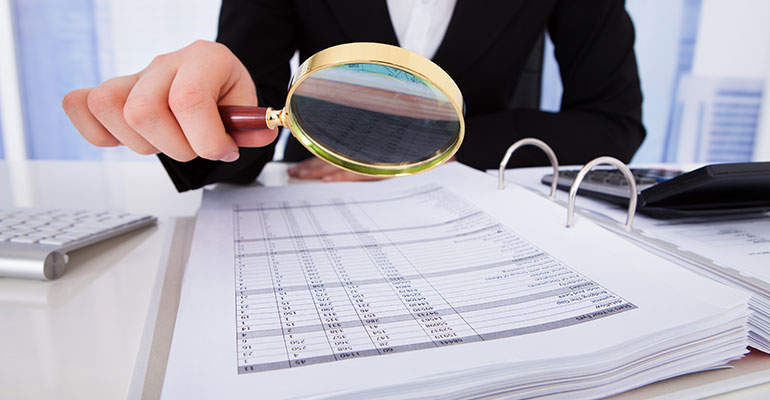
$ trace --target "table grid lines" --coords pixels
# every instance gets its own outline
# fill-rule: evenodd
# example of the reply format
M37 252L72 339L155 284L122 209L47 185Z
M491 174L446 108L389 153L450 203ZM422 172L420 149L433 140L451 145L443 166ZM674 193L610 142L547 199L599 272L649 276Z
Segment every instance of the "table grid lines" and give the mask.
M362 248L367 249L367 254L375 266L377 266L378 271L382 276L382 272L377 263L372 257L371 252L377 248L376 245L370 246L365 246L360 236L364 234L356 234L356 239L362 244ZM355 227L351 225L351 222L348 214L345 213L346 209L344 204L340 202L337 207L337 211L342 215L343 219L353 231L356 231ZM392 280L391 283L391 289L399 300L404 306L408 311L408 307L403 298L396 292L392 286ZM428 333L423 326L419 326L425 333L429 337ZM417 322L417 318L414 314L410 313L413 319ZM434 344L435 346L435 341L431 340Z
M238 374L287 368L503 338L570 326L634 309L633 305L519 237L516 233L441 187L429 185L412 191L379 199L331 198L312 203L306 200L273 202L233 208L236 313L237 321Z
M328 240L328 237L321 233L322 229L321 225L319 224L315 215L309 212L307 207L303 208L307 215L307 216L311 223L311 225L315 232L323 241L324 239ZM359 319L363 318L362 317L359 310L355 308L353 303L353 299L351 299L345 283L342 284L345 289L346 296L353 307L355 312ZM362 327L364 328L373 346L376 347L374 340L372 337L370 332L366 330L365 326L363 322L361 322ZM332 268L340 282L343 280L336 268ZM332 263L332 259L329 253L327 253L326 256L330 263ZM332 246L328 246L330 247L330 251L335 251ZM377 348L378 354L382 354L379 348L378 350Z
M306 283L310 286L310 282L308 280L307 267L303 261L302 253L307 253L307 249L303 238L298 238L293 241L296 252L295 253ZM282 214L289 228L292 232L296 227L296 221L291 210L287 207L282 210ZM329 334L324 325L322 325L327 342L335 360L337 360L337 356L329 339ZM315 298L311 296L319 323L320 322L324 321L320 314L319 308Z
M425 278L424 274L420 273L419 271L408 258L404 257L411 267L417 271L420 278L425 280L428 284L442 299L446 304L450 305L451 309L455 313L470 327L473 332L481 338L481 337L471 325L463 318L461 314L457 312L455 308L442 296L440 292L436 291L435 287ZM361 211L364 215L368 217L374 226L379 228L376 221L368 215L364 209L361 209ZM389 243L393 244L392 240L387 234L384 230L380 230L388 241ZM398 247L394 245L394 248L403 256L403 254ZM478 214L478 212L476 213L469 214L469 216ZM457 220L464 219L462 218L458 218Z

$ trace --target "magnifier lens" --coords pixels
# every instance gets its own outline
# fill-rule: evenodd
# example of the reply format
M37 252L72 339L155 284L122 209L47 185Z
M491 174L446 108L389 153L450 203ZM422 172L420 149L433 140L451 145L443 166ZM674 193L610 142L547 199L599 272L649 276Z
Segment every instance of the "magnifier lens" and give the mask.
M339 159L352 163L355 171L355 164L373 164L386 167L420 163L440 156L456 145L462 133L460 117L447 96L428 81L404 70L390 66L370 63L357 63L332 66L313 72L297 83L288 103L292 130L305 145L318 154L330 154ZM371 172L364 169L358 172Z

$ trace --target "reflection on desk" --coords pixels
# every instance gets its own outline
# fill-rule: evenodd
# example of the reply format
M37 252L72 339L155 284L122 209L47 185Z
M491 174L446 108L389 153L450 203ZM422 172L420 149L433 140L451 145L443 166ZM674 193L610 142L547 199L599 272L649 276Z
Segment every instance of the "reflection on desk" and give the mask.
M99 278L107 269L88 262L101 254L110 254L112 261L104 264L111 265L126 257L152 235L158 228L153 225L123 234L113 238L68 253L69 260L66 270L68 275L74 275L65 282L55 280L46 282L35 280L9 279L0 279L0 304L11 304L17 306L26 306L40 308L56 308L63 305Z

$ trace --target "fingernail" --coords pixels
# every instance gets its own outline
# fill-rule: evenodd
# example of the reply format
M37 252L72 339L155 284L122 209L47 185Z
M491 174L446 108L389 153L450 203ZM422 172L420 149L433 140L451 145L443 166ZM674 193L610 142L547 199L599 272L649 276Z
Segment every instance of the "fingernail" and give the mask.
M239 158L239 154L238 151L234 151L221 158L221 161L227 162L231 162L235 161Z
M310 174L310 170L304 168L300 168L302 169L299 169L298 174L300 176L306 176Z

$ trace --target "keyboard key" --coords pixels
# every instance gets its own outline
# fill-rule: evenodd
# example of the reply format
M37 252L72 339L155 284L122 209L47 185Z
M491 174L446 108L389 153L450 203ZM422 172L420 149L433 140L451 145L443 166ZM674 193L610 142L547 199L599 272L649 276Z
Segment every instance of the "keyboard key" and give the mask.
M60 246L69 243L73 241L72 239L64 239L50 238L46 238L48 239L43 239L38 242L41 244L45 245L49 245Z
M72 223L58 221L58 220L48 224L47 227L53 229L63 229L72 226Z
M70 242L86 238L91 235L90 234L82 235L64 234L66 235L57 235L52 237L51 239L60 240Z
M41 239L34 237L18 236L11 239L10 238L10 242L15 243L33 244L40 240Z
M86 222L79 222L71 226L68 230L93 230L108 229L116 226L115 222L108 222L88 221Z
M652 178L643 177L638 179L637 178L637 183L641 185L650 185L654 184L658 182L656 179Z
M9 219L4 219L0 222L0 226L10 227L24 223L24 221L16 218L7 218Z
M23 224L18 225L17 228L26 229L36 229L43 226L47 225L47 221L37 220L31 220L29 221L28 221Z

